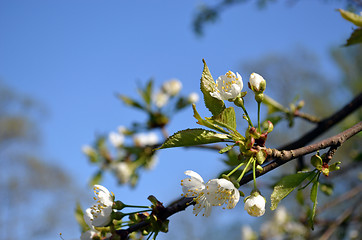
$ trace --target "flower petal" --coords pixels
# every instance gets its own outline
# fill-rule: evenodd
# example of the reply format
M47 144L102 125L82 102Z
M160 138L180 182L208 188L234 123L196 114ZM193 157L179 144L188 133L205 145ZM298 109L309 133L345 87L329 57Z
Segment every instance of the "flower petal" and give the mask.
M197 173L191 170L188 170L184 172L184 174L191 177L196 179L201 182L204 182L203 178Z

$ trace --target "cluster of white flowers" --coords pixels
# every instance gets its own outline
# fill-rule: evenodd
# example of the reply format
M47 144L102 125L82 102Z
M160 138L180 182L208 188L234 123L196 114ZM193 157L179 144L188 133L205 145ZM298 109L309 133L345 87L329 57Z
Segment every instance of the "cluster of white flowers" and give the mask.
M210 216L212 206L220 206L226 204L228 209L234 208L238 202L240 197L240 193L231 182L225 179L214 179L210 180L206 183L204 183L203 178L197 173L193 171L189 170L184 173L191 178L181 180L182 189L184 197L193 197L196 203L193 209L193 213L197 216L203 208L204 210L203 216Z
M233 100L238 97L241 92L243 88L243 83L241 75L237 72L236 75L233 71L228 71L226 74L221 76L216 79L216 87L210 94L211 96L220 100ZM257 92L261 90L261 84L264 83L265 85L265 81L263 77L256 73L252 73L250 76L249 81L250 86L253 91Z
M151 133L140 133L136 134L133 136L133 140L136 146L143 147L148 146L152 146L158 143L159 139L157 134L153 132L149 132Z
M202 177L197 173L193 171L189 170L185 171L185 175L191 177L181 180L181 184L183 193L182 196L187 197L192 197L196 203L193 209L193 213L197 216L202 209L205 209L203 215L204 216L209 216L211 212L211 208L214 206L220 206L226 204L226 208L230 209L234 208L239 201L240 197L240 193L235 187L233 183L226 179L212 179L205 183ZM244 207L249 215L258 217L263 215L265 212L265 207L266 201L264 197L260 195L259 191L253 191L250 196L246 197Z
M153 101L158 108L161 108L167 104L169 100L169 98L175 96L181 91L182 87L182 83L177 79L171 79L163 83L161 90L156 93L153 97Z
M275 212L275 214L272 220L263 224L260 231L261 236L265 237L266 236L270 238L281 239L306 239L308 232L307 228L302 224L298 222L292 220L284 206L279 206Z

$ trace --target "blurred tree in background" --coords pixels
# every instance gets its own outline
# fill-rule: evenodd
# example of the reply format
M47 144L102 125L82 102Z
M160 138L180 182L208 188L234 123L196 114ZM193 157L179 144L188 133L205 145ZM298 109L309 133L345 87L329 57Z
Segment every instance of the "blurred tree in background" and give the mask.
M41 123L45 117L46 111L43 105L30 97L19 94L0 82L0 186L2 198L0 208L0 226L1 238L6 240L25 239L50 239L49 233L53 234L55 228L61 230L64 226L65 219L72 216L64 211L54 211L55 208L63 208L74 205L75 187L70 178L61 168L50 163L42 154L40 146L41 144Z

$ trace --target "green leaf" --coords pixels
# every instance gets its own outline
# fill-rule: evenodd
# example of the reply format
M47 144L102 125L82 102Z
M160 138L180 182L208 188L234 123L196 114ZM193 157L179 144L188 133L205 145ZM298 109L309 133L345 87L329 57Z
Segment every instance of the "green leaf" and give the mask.
M204 99L205 105L214 116L219 114L225 109L225 105L223 101L213 97L210 94L210 92L214 92L214 90L216 87L216 85L208 68L204 59L203 58L204 67L200 83L200 87L202 92L204 96Z
M229 139L229 137L228 136L224 134L220 134L215 132L203 129L187 129L178 132L166 139L166 140L162 145L162 146L155 150L161 149L177 147L190 146L205 144L220 142L224 142L224 141Z
M223 127L234 130L236 129L236 124L235 111L233 107L229 107L229 108L224 109L221 113L217 115L212 117L212 120L216 120L218 122L223 124Z
M194 113L194 115L193 116L198 120L197 123L204 126L209 128L223 133L228 134L228 132L226 131L221 127L211 122L210 119L202 119L198 112L197 112L195 104L192 105Z
M232 149L235 145L236 144L232 145L229 145L219 151L220 154L227 152Z
M271 210L275 210L277 207L278 203L288 195L298 186L309 176L314 173L313 171L311 172L301 172L283 177L274 187L273 194L272 192L271 199Z
M82 231L83 232L89 229L89 227L86 223L84 219L84 213L81 206L79 202L77 202L74 214L76 219L76 220L80 226Z
M140 94L147 106L150 106L152 97L153 83L153 81L154 80L150 79L147 84L145 88L145 90L139 89L139 92Z
M351 35L349 39L347 39L347 44L346 42L345 46L350 46L350 45L362 43L362 28L357 28L359 29L355 29L354 31Z
M317 178L314 182L312 187L311 190L310 198L313 203L313 207L309 217L309 222L311 226L312 230L314 230L314 220L316 211L317 201L317 195L319 183L318 179Z
M102 171L98 171L97 173L93 175L89 183L89 185L93 187L93 185L98 184L101 182L102 178Z
M338 10L343 18L351 22L357 26L362 27L362 16L349 11L347 11L342 9L338 9Z
M176 109L177 111L182 109L190 105L190 103L187 98L181 97L177 100L175 107L176 105Z
M145 109L141 104L134 100L126 96L122 95L119 94L118 97L127 105L132 106L136 108L142 109L143 110Z

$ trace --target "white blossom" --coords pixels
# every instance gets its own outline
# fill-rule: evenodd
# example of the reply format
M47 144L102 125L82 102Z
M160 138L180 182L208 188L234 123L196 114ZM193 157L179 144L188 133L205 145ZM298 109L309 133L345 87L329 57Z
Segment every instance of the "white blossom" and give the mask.
M214 179L209 181L209 182L214 181L216 180L218 189L217 190L217 198L215 197L216 198L210 200L213 205L215 206L219 205L220 206L224 204L227 204L226 208L231 209L235 207L238 202L240 198L240 194L238 190L235 187L233 183L225 179L221 178L222 179Z
M261 85L262 83L265 84L265 82L264 78L260 75L256 73L252 73L250 76L249 81L251 88L253 91L258 92L261 90Z
M256 234L253 230L249 225L243 225L241 230L242 234L242 239L245 240L255 240L257 239L257 235Z
M249 215L257 217L262 216L265 212L265 206L266 202L265 198L258 193L259 192L254 192L248 197L244 200L245 202L244 208L248 213Z
M125 137L124 135L116 132L110 132L108 137L109 139L109 140L114 147L119 147L124 144Z
M82 233L80 239L83 240L92 240L93 238L94 237L98 235L98 231L93 228L87 231Z
M85 155L89 156L93 156L95 153L96 155L96 153L95 149L88 145L84 145L83 147L82 145L82 151Z
M212 97L216 98L220 100L231 100L236 98L240 93L243 87L242 77L241 77L239 73L234 74L232 71L228 71L225 75L220 76L216 81L216 89L213 89L213 92L210 93Z
M195 103L199 101L199 95L195 92L193 92L189 94L188 98L188 102L193 103Z
M282 225L286 224L288 221L288 216L286 208L284 206L280 206L276 209L275 213L274 218L277 224Z
M149 132L151 133L139 133L134 135L133 139L136 146L143 147L148 146L152 146L158 143L158 139L159 141L157 134L153 132Z
M108 189L103 186L99 185L94 185L94 192L95 196L94 199L96 202L93 206L87 209L84 218L87 224L96 227L101 227L105 226L110 223L111 219L112 208L114 199L110 192L109 193Z
M158 108L160 108L167 104L169 100L169 95L161 91L157 93L156 93L153 98L153 101Z
M214 179L210 180L205 184L201 176L197 173L193 171L189 170L184 173L191 177L181 180L182 189L184 197L193 197L196 203L193 209L193 213L197 216L203 208L204 210L203 216L210 216L212 206L220 206L226 203L228 209L234 208L240 197L240 193L234 186L231 182L225 179Z
M178 94L182 88L182 83L177 79L172 79L167 81L163 84L162 88L165 93L171 96L174 96Z
M128 182L132 173L132 169L131 169L129 164L125 162L118 162L113 164L112 165L112 169L116 175L120 182L120 183L124 184Z

